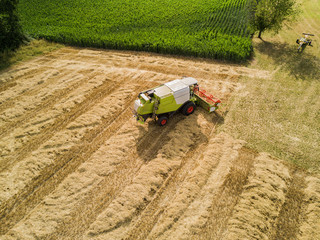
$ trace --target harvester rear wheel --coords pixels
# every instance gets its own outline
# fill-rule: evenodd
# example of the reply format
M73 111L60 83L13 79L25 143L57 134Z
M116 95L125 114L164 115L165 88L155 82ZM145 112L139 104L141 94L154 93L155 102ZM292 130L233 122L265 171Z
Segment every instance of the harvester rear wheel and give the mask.
M192 102L187 103L184 107L183 106L182 113L187 116L193 113L196 107L196 105Z
M168 117L164 116L162 116L158 118L157 123L161 126L162 126L166 125L168 121Z

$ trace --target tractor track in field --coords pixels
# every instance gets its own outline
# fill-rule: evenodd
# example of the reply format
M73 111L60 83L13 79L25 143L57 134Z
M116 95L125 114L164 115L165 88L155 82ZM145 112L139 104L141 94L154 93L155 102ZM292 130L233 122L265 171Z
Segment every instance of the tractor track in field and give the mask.
M5 90L7 90L14 87L19 87L17 83L20 80L18 79L22 79L25 81L29 79L30 78L37 76L37 74L44 74L47 70L48 69L38 68L34 67L37 69L33 69L29 71L26 73L18 75L15 75L15 73L11 74L14 76L12 76L14 80L9 80L8 82L4 83L6 87L5 86ZM6 99L1 101L0 110L1 111L6 108L5 104L3 103L10 102L15 98L16 98L16 95L11 96ZM20 83L22 84L26 84L26 88L21 90L15 94L23 94L27 93L31 94L33 92L33 88L29 89L27 85L28 82L24 83ZM15 82L15 84L10 84L13 82ZM1 91L2 93L5 91ZM43 76L44 78L46 77L44 76Z
M36 96L40 94L41 94L41 90L45 88L50 86L50 85L54 87L58 84L59 80L64 79L67 77L72 76L72 72L69 70L61 72L63 73L58 72L54 72L53 68L52 71L51 76L45 76L49 78L45 82L43 79L39 81L36 81L32 87L28 86L29 85L23 86L17 86L16 89L11 89L7 92L15 92L20 91L20 93L16 97L3 100L3 101L0 106L0 113L4 113L5 111L6 110L12 107L17 103L23 102L27 98L32 98L32 97L36 100L33 104L36 104L36 101L40 101L42 100L40 95L40 97ZM22 109L25 111L29 110L29 108L33 106L28 106L28 109ZM56 78L59 77L59 79Z
M40 77L39 81L35 82L33 86L26 89L21 89L21 94L20 94L14 98L11 98L1 104L0 112L6 109L7 105L13 105L14 102L18 102L22 100L24 96L33 96L38 94L41 89L48 87L51 85L55 85L58 80L57 76L62 77L63 77L72 72L69 72L65 73L61 76L60 75L58 71L54 71L54 69L48 69L48 71L43 72L41 77ZM46 78L46 81L42 80Z
M0 88L0 93L5 91L9 89L10 88L15 87L17 85L16 81L11 81L13 82L9 82L1 83Z
M242 76L268 79L272 73L242 66L188 58L177 58L147 53L125 52L66 47L11 68L0 74L0 238L5 240L26 239L82 239L87 240L110 239L167 239L310 239L314 236L319 237L320 195L319 187L320 177L297 170L266 153L259 153L247 148L245 142L234 138L223 132L220 127L228 117L229 100L236 94L240 94L243 88L237 79ZM223 107L215 114L209 114L201 108L188 117L177 114L171 117L167 126L159 127L152 120L141 126L131 117L133 104L138 92L187 75L196 78L202 88L223 100Z
M30 62L26 64L22 64L17 70L9 70L8 74L11 75L11 74L14 75L14 80L9 80L5 82L8 82L15 81L23 79L27 79L34 76L39 73L42 73L46 71L46 69L39 68L38 66L33 63L35 62L31 60Z
M4 233L17 222L27 211L35 206L46 195L53 191L56 185L58 185L68 174L79 166L83 162L107 139L120 127L131 114L131 104L135 96L129 99L124 106L124 110L116 114L111 119L104 119L103 123L97 127L87 132L83 138L83 143L72 148L65 154L55 159L55 165L47 167L41 171L40 177L38 177L34 180L32 185L28 185L18 196L14 196L1 206L1 212L0 219L4 219L7 221L2 221L1 228ZM98 88L99 90L92 93L99 97L97 100L105 95L98 94L105 86L102 88ZM137 87L135 92L143 90L143 87L152 87L146 83L145 85ZM109 88L110 92L115 89ZM70 117L77 118L73 115L69 116ZM81 113L83 113L85 109L82 109ZM39 145L44 140L39 141ZM64 127L68 125L65 122ZM91 106L95 103L91 102ZM77 114L79 117L80 113Z

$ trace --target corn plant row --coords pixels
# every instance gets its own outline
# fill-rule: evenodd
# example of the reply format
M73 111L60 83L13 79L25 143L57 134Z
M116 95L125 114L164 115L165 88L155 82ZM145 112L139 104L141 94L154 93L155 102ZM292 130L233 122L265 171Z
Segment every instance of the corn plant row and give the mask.
M43 38L53 41L77 46L148 51L170 54L175 54L242 61L250 57L252 50L251 40L249 37L246 5L248 0L134 0L130 1L124 0L66 0L62 1L54 0L19 0L19 12L24 30L31 36L37 38Z

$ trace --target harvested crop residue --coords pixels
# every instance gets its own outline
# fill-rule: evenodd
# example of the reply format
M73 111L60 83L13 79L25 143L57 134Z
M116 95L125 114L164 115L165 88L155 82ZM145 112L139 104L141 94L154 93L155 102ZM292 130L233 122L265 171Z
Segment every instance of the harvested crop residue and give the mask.
M242 87L237 80L240 76L269 78L268 72L238 66L193 59L182 59L142 53L91 50L87 49L64 48L9 69L0 75L0 156L0 229L1 239L233 239L237 238L264 239L311 239L311 235L319 237L320 192L318 176L310 176L298 171L294 171L283 162L264 153L257 153L245 147L246 143L235 139L225 133L218 133L217 127L223 124L228 112L228 99ZM131 108L139 92L183 76L190 76L197 79L201 87L220 98L226 104L215 114L208 114L204 109L197 109L194 114L187 117L177 114L171 117L167 126L161 128L151 121L141 126L132 116Z

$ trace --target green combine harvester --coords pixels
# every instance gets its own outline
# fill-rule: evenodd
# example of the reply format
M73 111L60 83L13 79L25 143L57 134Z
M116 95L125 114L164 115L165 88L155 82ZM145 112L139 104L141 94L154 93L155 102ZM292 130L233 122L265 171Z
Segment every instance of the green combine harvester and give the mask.
M167 124L169 118L176 112L181 111L185 116L192 114L196 108L196 106L200 106L209 112L213 112L218 108L221 103L221 101L212 95L207 94L205 90L200 90L196 79L189 77L172 81L151 89L141 92L134 104L134 115L139 122L144 123L149 118L154 119L161 127Z

